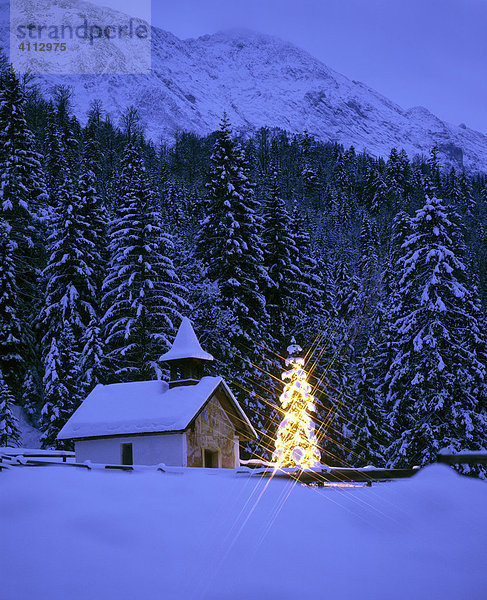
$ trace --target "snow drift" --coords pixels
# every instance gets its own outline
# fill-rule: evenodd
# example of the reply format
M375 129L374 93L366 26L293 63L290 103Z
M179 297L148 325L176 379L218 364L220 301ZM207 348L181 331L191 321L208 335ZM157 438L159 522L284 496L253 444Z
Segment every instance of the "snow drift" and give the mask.
M460 476L446 466L431 466L409 480L377 485L371 488L357 487L306 488L288 481L263 481L220 470L181 470L180 475L150 471L133 473L84 471L69 467L14 468L0 473L0 545L1 599L9 600L102 598L106 600L161 599L269 599L320 598L376 600L454 600L483 600L487 595L487 571L484 566L487 543L486 483Z

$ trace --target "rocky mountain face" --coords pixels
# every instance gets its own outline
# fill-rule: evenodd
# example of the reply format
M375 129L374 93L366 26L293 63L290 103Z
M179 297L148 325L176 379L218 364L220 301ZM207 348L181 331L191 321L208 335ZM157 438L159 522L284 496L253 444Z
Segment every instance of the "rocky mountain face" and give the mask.
M237 130L250 131L264 126L280 128L292 133L306 130L320 139L335 141L378 156L387 156L392 147L405 149L409 155L427 154L435 144L440 148L440 160L447 166L487 172L487 136L464 126L455 126L442 121L425 108L417 107L405 110L362 83L353 81L331 69L305 51L274 37L248 31L236 30L207 35L195 39L181 40L166 31L152 27L152 74L52 75L38 77L38 83L44 92L49 92L54 84L71 85L74 91L73 100L75 111L83 119L92 100L99 99L116 120L129 104L137 107L148 135L156 141L171 142L178 131L185 130L204 135L215 130L224 110ZM73 0L62 0L63 9L79 19L81 15L94 22L109 22L115 11ZM116 59L117 48L109 42L103 47L108 61Z

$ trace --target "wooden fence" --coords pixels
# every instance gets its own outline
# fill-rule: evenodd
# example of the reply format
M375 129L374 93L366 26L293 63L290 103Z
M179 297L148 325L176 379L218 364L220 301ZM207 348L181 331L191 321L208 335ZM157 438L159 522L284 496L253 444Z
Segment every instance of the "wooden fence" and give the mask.
M242 466L234 471L240 477L291 479L304 484L312 484L323 485L330 484L363 483L368 484L412 477L419 471L419 466L408 469L390 469L370 467L360 468L323 467L303 470L298 468L284 469L275 469L271 463L266 463L261 460L241 461ZM119 471L127 472L153 470L170 473L184 473L184 469L180 467L167 467L163 465L146 466L142 465L119 465L86 463L75 463L75 452L64 451L32 450L5 448L0 448L0 471L15 467L45 467L50 466ZM478 464L487 465L487 452L466 452L454 453L440 452L436 462L452 466L463 464Z

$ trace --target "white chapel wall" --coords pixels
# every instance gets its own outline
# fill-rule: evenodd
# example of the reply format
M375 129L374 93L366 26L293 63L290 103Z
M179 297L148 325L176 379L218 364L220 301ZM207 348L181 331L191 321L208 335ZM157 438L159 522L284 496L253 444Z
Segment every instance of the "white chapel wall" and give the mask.
M166 435L127 436L112 438L105 438L90 440L82 440L75 442L75 450L77 463L89 460L94 463L121 464L121 443L132 443L134 464L147 465L155 465L161 463L171 466L186 466L186 434L168 434Z

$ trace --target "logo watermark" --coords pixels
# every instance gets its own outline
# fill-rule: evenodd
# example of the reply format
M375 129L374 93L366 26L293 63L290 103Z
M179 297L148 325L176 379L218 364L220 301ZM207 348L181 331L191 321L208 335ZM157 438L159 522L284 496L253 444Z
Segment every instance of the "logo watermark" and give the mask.
M140 18L130 16L105 7L83 4L79 9L74 2L69 6L62 0L11 0L10 13L10 59L16 71L49 74L116 74L149 73L151 68L151 28L149 22ZM150 0L137 0L147 3L150 12Z

